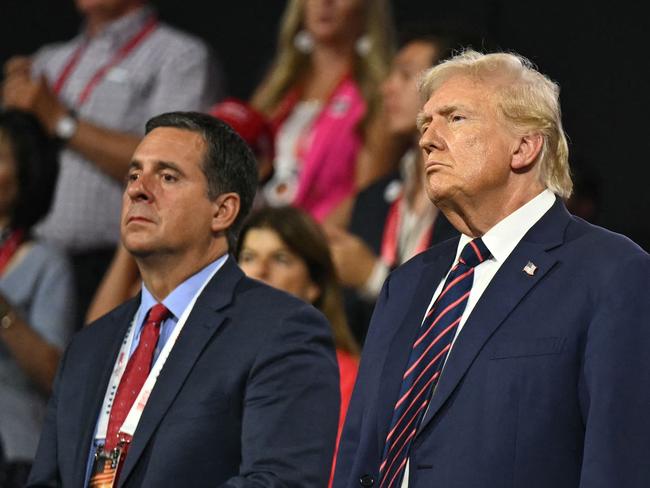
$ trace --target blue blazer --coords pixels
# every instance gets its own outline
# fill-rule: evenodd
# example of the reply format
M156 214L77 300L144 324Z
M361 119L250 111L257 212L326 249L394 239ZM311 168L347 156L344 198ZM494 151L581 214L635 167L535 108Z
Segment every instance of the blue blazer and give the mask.
M410 450L409 488L594 488L650 488L650 256L630 240L570 216L559 199L525 236L493 278L465 324L449 356L443 374ZM411 345L434 290L452 264L458 241L457 237L420 254L393 272L386 282L374 312L337 459L334 488L378 486L380 458ZM532 276L522 271L529 261L538 267Z
M201 294L160 375L136 430L120 478L121 487L270 487L321 488L327 485L337 429L339 406L338 370L329 326L324 317L310 305L244 276L230 256ZM82 487L96 422L116 356L128 325L137 310L139 299L133 299L76 335L62 360L28 486Z

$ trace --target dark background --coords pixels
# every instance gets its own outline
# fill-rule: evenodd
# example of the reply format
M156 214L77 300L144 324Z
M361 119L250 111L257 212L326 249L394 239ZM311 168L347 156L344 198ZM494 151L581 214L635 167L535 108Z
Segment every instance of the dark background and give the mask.
M619 2L563 2L554 0L533 3L511 0L456 0L452 2L435 2L431 0L392 0L397 27L416 21L451 28L459 32L476 48L512 50L528 57L545 73L560 84L565 128L570 140L571 161L578 175L584 175L597 185L600 194L595 222L632 238L650 251L650 172L647 154L650 148L648 80L645 74L648 64L647 37L650 26L640 7ZM228 94L244 98L248 97L261 78L273 55L276 30L285 2L280 0L206 1L192 0L156 0L162 19L204 38L218 54L228 79ZM0 63L13 54L28 54L44 43L70 38L77 32L79 20L71 0L0 0Z

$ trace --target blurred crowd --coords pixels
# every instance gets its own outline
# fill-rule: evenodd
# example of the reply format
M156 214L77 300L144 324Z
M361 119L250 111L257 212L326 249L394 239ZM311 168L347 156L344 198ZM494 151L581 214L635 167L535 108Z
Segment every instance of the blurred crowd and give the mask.
M135 263L120 244L119 221L123 183L132 153L142 137L145 122L154 115L171 111L204 111L226 122L248 143L257 158L259 186L252 213L230 250L245 273L311 303L325 314L332 326L341 376L342 412L347 407L372 310L384 281L392 269L432 245L458 233L425 195L416 121L421 105L417 85L420 74L464 44L452 31L432 30L418 24L395 26L387 0L289 0L278 27L277 51L268 71L249 100L234 99L222 90L229 73L222 72L211 50L202 41L159 20L154 8L143 0L75 0L84 22L76 38L43 47L31 56L12 58L5 64L0 117L0 401L0 486L22 486L34 456L46 403L60 356L72 334L140 291L140 281ZM578 178L575 196L569 207L586 219L594 218L598 203L597 182Z

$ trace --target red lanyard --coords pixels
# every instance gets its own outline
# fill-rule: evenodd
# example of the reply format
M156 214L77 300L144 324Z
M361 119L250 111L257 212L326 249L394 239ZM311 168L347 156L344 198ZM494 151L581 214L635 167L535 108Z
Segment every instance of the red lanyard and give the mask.
M393 267L400 264L398 252L398 240L401 224L401 217L400 206L402 205L403 195L400 195L391 205L387 216L382 237L381 250L381 257L383 262L390 267ZM429 246L432 230L430 227L420 238L416 247L414 250L413 255L417 254L425 250ZM405 256L402 258L409 258L412 256Z
M0 275L2 275L7 265L11 260L23 241L24 233L23 229L19 229L11 232L9 236L0 246Z
M98 69L81 92L77 100L76 107L83 105L90 96L98 84L102 81L106 74L111 68L119 63L125 58L150 34L154 31L158 24L156 16L152 15L142 28L119 49L108 63ZM53 86L53 92L58 96L70 76L88 45L88 40L77 48L64 67Z

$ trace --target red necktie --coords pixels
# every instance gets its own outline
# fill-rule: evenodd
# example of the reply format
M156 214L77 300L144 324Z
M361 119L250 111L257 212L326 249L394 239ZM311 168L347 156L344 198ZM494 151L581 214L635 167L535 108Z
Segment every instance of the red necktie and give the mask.
M122 438L129 440L125 435L120 436L119 431L144 383L150 371L155 348L160 334L160 325L170 314L169 310L162 304L157 304L150 309L146 322L142 329L140 340L125 369L114 399L110 414L105 445L105 451L112 450Z
M469 297L473 282L474 267L491 257L490 252L479 237L466 244L462 251L458 262L449 273L442 290L435 303L425 318L412 347L408 363L403 376L401 389L394 410L390 428L384 447L383 461L380 467L380 488L392 488L400 486L409 454L410 446L425 412L433 390L438 380Z

